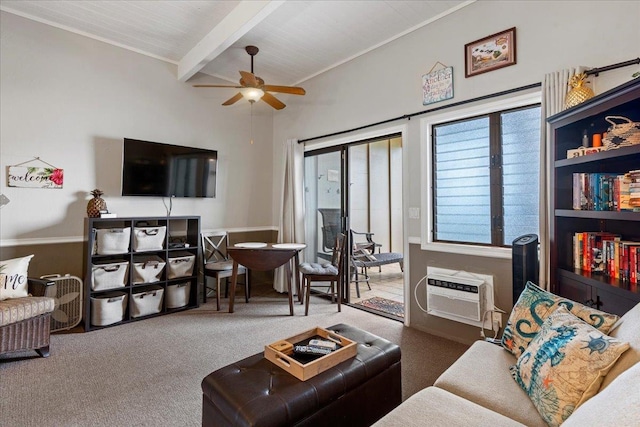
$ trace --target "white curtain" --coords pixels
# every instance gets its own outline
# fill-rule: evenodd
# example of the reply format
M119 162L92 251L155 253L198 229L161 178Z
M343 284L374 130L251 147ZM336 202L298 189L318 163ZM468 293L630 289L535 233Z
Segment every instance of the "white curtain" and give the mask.
M551 193L550 178L553 171L554 154L551 145L551 137L550 126L546 123L547 118L564 110L565 97L569 89L569 79L575 74L583 72L588 68L579 66L546 74L542 86L541 117L542 123L540 141L540 209L540 272L539 276L540 286L545 289L549 289L550 273L550 222L553 217L549 198Z
M279 222L278 243L304 243L305 236L304 231L304 146L295 139L290 139L285 142L284 147L285 162L284 163L284 181ZM284 268L278 268L275 273L274 280L274 289L279 292L287 292L287 285Z

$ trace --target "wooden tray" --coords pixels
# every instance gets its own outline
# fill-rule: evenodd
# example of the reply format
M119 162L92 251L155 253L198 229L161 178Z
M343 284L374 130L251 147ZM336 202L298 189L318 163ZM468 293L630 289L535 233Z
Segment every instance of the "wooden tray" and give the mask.
M266 345L264 353L265 358L283 369L300 380L305 381L356 355L357 353L357 343L323 328L317 327L292 337ZM294 345L306 345L309 340L318 337L327 340L337 342L338 348L329 354L316 358L313 360L306 362L294 358L293 349Z

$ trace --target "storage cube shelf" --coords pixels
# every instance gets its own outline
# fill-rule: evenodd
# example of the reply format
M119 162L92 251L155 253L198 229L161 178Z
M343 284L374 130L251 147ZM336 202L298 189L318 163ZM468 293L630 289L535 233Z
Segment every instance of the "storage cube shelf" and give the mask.
M593 232L607 232L621 236L621 240L640 242L640 213L629 210L581 210L574 208L574 174L624 174L640 168L640 145L632 145L567 159L567 151L580 147L583 131L589 135L606 133L610 125L604 118L608 116L622 116L636 122L640 122L640 79L635 79L547 119L551 127L553 166L551 189L552 217L550 230L551 246L550 262L552 291L568 298L607 312L622 315L640 301L640 286L628 280L616 278L602 272L592 272L575 266L574 233Z
M84 330L88 331L117 325L187 309L197 307L198 275L197 261L200 255L200 216L195 216L170 217L86 218L85 223L84 269L85 273Z

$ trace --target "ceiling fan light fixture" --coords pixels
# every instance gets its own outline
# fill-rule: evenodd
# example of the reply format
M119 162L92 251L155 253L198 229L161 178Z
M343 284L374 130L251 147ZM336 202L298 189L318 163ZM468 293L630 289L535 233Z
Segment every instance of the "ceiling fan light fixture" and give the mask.
M254 88L249 87L240 89L241 94L242 93L243 97L247 99L250 103L253 103L259 100L263 97L264 93L264 91L258 88Z

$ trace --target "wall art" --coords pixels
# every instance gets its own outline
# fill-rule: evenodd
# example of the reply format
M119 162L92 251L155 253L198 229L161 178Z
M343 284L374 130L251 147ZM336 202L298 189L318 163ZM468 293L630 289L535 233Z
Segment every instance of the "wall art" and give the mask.
M514 27L507 30L488 36L465 45L465 77L469 77L508 66L516 64L516 28Z
M423 105L427 105L433 103L453 98L453 67L449 67L439 62L437 62L428 73L422 76ZM438 64L444 67L434 71L433 70Z
M37 156L35 159L8 167L8 187L44 188L51 189L59 189L63 188L64 170L43 161ZM29 166L27 164L34 161L39 161L45 164L46 167Z

